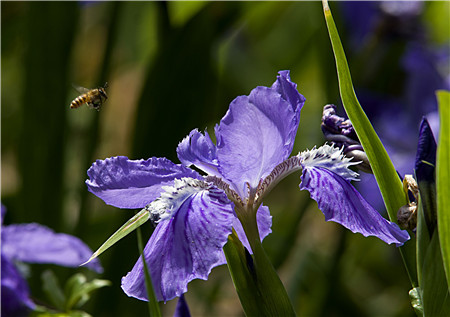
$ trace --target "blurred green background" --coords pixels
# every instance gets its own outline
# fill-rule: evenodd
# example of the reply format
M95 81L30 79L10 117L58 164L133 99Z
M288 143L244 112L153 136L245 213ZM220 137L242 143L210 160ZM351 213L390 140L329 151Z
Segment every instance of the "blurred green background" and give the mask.
M1 150L2 202L7 208L5 223L38 222L58 231L77 235L93 249L97 248L123 223L133 215L133 211L110 207L88 192L84 183L87 170L94 160L122 154L131 158L166 157L178 163L175 150L178 143L194 128L213 130L236 96L247 94L258 85L271 86L279 70L291 69L291 77L307 100L302 112L294 153L324 142L320 127L323 104L340 102L333 57L320 2L1 2ZM283 281L299 315L306 316L414 316L408 297L410 285L398 251L376 239L352 234L334 223L327 223L307 193L298 191L299 175L291 175L274 190L266 201L273 215L273 232L263 243ZM111 280L113 286L98 290L84 309L94 316L142 316L148 311L145 303L126 296L120 288L120 279L132 268L138 257L135 234L131 234L100 257L105 274L89 276ZM226 265L213 270L208 281L192 281L186 297L193 316L243 316ZM78 95L71 84L92 88L103 85L107 81L109 98L99 113L85 107L69 110L69 103ZM442 43L442 32L446 26L445 2L429 2L419 18L431 31L433 42ZM347 52L354 80L364 79L367 64L347 45ZM40 274L47 266L33 265L29 280L32 294L45 302L41 289ZM332 2L331 7L345 46L349 29L342 22L339 5ZM52 266L62 282L76 270ZM176 299L162 306L164 315L172 315ZM399 61L394 59L382 64L385 71L395 69ZM147 238L151 229L148 224L143 230ZM402 50L394 44L386 49Z

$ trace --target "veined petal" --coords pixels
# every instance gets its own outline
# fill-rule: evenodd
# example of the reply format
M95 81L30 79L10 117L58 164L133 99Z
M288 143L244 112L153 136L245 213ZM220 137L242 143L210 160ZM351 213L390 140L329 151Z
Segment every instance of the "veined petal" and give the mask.
M34 223L20 224L5 226L2 227L2 256L5 255L8 259L31 263L49 263L69 267L77 267L89 259L92 253L91 249L78 238L64 233L56 233L47 227ZM100 273L103 270L97 258L85 266Z
M290 78L290 70L278 71L277 79L272 86L282 97L290 103L295 114L293 121L288 123L291 130L290 141L289 145L291 146L289 153L291 153L294 142L300 118L300 112L306 100L304 96L299 93L297 89L297 84L292 82Z
M261 241L272 232L271 228L272 224L272 217L270 214L269 207L261 205L257 212L257 219L258 229ZM233 227L237 234L239 239L251 254L253 253L244 231L243 227L238 218L235 218L233 222Z
M235 185L238 193L244 197L247 183L253 188L257 187L260 179L268 175L274 167L286 159L291 153L300 114L300 107L292 92L292 83L287 83L288 77L284 74L278 77L279 84L275 84L275 88L259 87L252 90L249 96L239 96L231 103L228 111L216 129L217 147L217 154L219 162L219 172ZM293 99L295 104L290 104ZM280 90L283 94L277 91Z
M24 279L10 260L2 254L1 257L1 313L5 316L27 316L30 314L31 310L35 308L35 304L30 298L28 285Z
M206 130L204 135L196 129L195 129L190 132L191 133L180 142L177 148L177 155L182 164L189 167L189 166L193 165L200 169L209 175L220 176L217 169L218 165L216 150L216 147Z
M179 164L175 164L165 158L152 158L145 160L130 160L126 157L122 156L118 156L102 160L98 160L89 168L88 173L89 178L86 182L88 190L100 198L106 203L121 208L142 208L158 197L163 190L163 186L171 185L174 179L183 177L200 178L198 173Z
M355 233L360 233L365 236L374 236L389 244L394 243L399 247L410 238L408 232L399 228L397 224L390 222L381 216L359 193L350 183L350 182L332 171L322 167L306 166L303 171L300 189L305 189L309 191L311 198L317 201L319 209L323 212L326 221L333 221L338 223Z
M233 206L223 192L215 187L202 188L199 186L197 191L189 196L181 195L183 202L174 204L178 206L176 210L171 210L171 217L162 218L149 240L144 250L144 255L149 268L156 296L158 301L166 301L178 296L187 291L187 284L194 279L202 279L206 280L212 268L226 262L222 249L226 242L228 236L232 230L232 222L235 217ZM122 280L122 287L126 294L146 301L147 295L145 287L142 259L140 258L131 271Z

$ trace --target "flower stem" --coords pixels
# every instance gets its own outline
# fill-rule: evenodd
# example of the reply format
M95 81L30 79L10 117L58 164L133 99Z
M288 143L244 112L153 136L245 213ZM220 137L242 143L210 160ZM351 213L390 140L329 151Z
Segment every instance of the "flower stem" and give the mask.
M266 310L266 316L296 316L295 312L284 287L281 281L267 255L261 243L256 218L256 212L252 210L242 216L241 222L253 252L253 266L250 266L254 271L252 275L260 296L259 300Z

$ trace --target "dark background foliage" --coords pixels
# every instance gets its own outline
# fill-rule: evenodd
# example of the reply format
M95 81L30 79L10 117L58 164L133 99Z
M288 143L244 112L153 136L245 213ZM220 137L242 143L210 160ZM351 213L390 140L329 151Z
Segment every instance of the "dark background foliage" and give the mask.
M1 89L1 139L2 203L8 208L5 223L38 222L58 231L77 235L94 250L124 222L133 215L133 211L119 209L108 206L88 192L84 183L87 170L94 160L122 154L135 159L164 156L178 163L175 150L178 142L194 128L213 130L235 96L247 94L258 85L271 86L279 70L290 69L292 78L307 101L303 109L294 153L323 143L320 125L323 104L340 102L333 57L320 2L1 2ZM414 316L408 300L409 282L397 250L375 239L352 234L333 223L325 223L322 215L307 194L298 190L299 175L293 175L281 183L266 201L273 215L273 232L263 243L279 272L299 315L336 316ZM434 47L448 42L448 2L425 3L412 21L422 29L412 30L401 20L384 19L382 23L364 17L381 15L376 3L352 5L333 2L332 7L347 52L357 91L374 93L378 99L361 97L362 105L376 104L366 110L375 119L399 107L389 107L391 100L404 102L401 115L417 110L417 100L405 96L412 75L402 67L401 61L411 40ZM139 316L147 313L145 303L126 296L120 289L120 279L131 269L138 257L135 235L130 235L100 257L105 273L99 277L80 268L92 277L110 279L114 285L98 290L85 309L94 316ZM186 297L193 315L243 315L227 271L224 266L213 270L209 280L191 282ZM103 85L107 80L109 99L99 112L86 108L70 110L68 105L77 95L71 84L92 88ZM33 265L29 280L32 293L45 303L41 289L40 274L47 266ZM412 139L408 141L409 157L413 160L419 120L409 118ZM62 282L76 270L53 267ZM438 81L424 94L434 102L433 90L444 85ZM164 314L172 315L175 300L162 307ZM148 237L152 229L144 225L144 234Z

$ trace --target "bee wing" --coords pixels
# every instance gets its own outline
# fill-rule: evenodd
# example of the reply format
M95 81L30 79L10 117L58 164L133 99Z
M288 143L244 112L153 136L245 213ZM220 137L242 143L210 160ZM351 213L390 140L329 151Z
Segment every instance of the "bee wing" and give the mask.
M79 93L84 94L90 91L91 90L80 86L79 86L72 84L72 87L78 91Z

